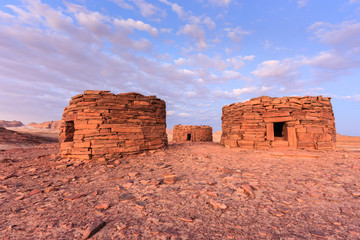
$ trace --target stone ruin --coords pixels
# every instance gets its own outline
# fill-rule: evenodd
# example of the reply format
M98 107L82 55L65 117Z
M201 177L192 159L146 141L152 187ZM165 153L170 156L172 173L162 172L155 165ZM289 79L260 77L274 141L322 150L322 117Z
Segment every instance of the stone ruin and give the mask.
M199 126L187 125L182 125L180 124L173 127L173 142L188 142L186 141L195 142L212 142L212 127L203 125Z
M254 98L244 103L240 102L223 107L222 120L222 131L221 144L227 147L237 147L261 149L272 148L290 148L330 150L335 148L336 134L335 121L330 98L321 96L313 97L308 96L304 97L293 97L273 98L265 96Z
M124 154L140 153L146 150L151 150L160 148L167 146L166 121L166 106L164 101L153 96L144 96L138 93L122 93L116 95L107 91L96 91L88 90L81 94L77 95L71 98L69 105L64 110L60 128L60 153L63 158L80 159L88 160L103 157L112 157Z

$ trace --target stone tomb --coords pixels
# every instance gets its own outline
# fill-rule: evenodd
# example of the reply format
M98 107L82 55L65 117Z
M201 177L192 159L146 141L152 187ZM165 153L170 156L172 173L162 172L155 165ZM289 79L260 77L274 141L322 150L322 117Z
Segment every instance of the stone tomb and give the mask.
M60 153L63 158L82 159L96 159L100 157L112 157L117 155L137 153L149 150L161 148L167 145L166 122L166 106L164 101L153 96L144 96L138 93L124 93L116 95L107 91L96 91L88 90L81 94L77 95L71 98L69 105L64 110L60 128Z
M173 142L211 142L212 140L212 127L203 125L199 126L187 125L182 125L180 124L173 127Z
M259 149L268 148L290 148L330 150L335 148L336 134L335 121L330 98L321 96L313 97L308 96L304 97L292 97L274 98L263 96L264 97L255 98L243 103L240 102L223 107L222 120L222 131L221 144L228 147L234 147L255 148Z

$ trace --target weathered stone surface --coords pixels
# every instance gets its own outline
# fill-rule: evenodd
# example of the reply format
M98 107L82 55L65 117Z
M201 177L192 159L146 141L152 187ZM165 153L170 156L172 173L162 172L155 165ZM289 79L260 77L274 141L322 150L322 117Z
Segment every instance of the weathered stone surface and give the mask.
M110 157L120 154L131 154L156 149L167 146L166 123L166 107L164 101L153 96L144 96L138 93L127 93L115 95L107 91L98 91L88 90L81 94L73 97L69 106L64 109L63 117L60 126L60 153L63 158L76 159L96 159L104 157Z
M243 103L236 103L223 107L222 122L222 131L221 144L227 147L234 148L234 147L263 149L268 148L291 148L312 149L331 150L335 148L336 131L335 126L335 121L330 98L321 96L313 97L308 96L304 97L294 97L272 98L263 95L263 97L255 98Z
M173 133L173 142L185 142L189 141L194 142L212 142L212 127L208 126L202 126L204 125L199 126L187 125L183 125L179 124L179 125L174 126Z
M223 210L227 209L227 206L225 204L221 203L218 202L212 199L211 198L210 203L215 209L219 209Z
M95 219L93 223L91 223L83 233L82 239L88 239L90 238L99 231L106 225L106 222L103 221L99 219Z

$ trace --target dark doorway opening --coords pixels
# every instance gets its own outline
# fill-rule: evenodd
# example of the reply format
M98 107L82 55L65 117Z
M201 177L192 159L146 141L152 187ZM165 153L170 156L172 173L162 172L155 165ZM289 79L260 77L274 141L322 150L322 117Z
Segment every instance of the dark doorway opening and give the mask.
M191 141L191 134L187 134L187 141Z
M65 132L65 142L69 142L73 141L74 133L75 132L74 121L66 121Z
M285 135L284 126L285 128L285 122L275 122L274 125L274 137L284 137Z

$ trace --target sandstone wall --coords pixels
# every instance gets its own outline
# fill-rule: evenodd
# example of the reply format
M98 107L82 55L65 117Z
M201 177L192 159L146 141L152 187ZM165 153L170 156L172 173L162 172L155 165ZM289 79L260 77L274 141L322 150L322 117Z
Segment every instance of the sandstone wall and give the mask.
M320 96L314 97L293 97L273 98L265 96L263 97L255 98L243 103L240 102L223 107L222 122L222 133L221 144L230 147L261 148L286 148L317 149L325 149L327 150L335 148L336 133L334 116L331 103L329 97L324 97ZM281 133L277 129L283 127Z
M212 141L212 127L208 126L206 126L200 125L202 126L182 125L180 124L173 127L173 142L185 142L189 141L194 142L205 142Z
M164 101L153 96L146 96L136 93L125 93L116 95L107 91L92 91L88 90L82 94L72 97L68 107L65 108L61 122L59 139L61 156L65 158L84 159L89 159L103 157L111 157L115 155L137 153L147 150L156 149L163 147L167 145L166 125L166 106Z

